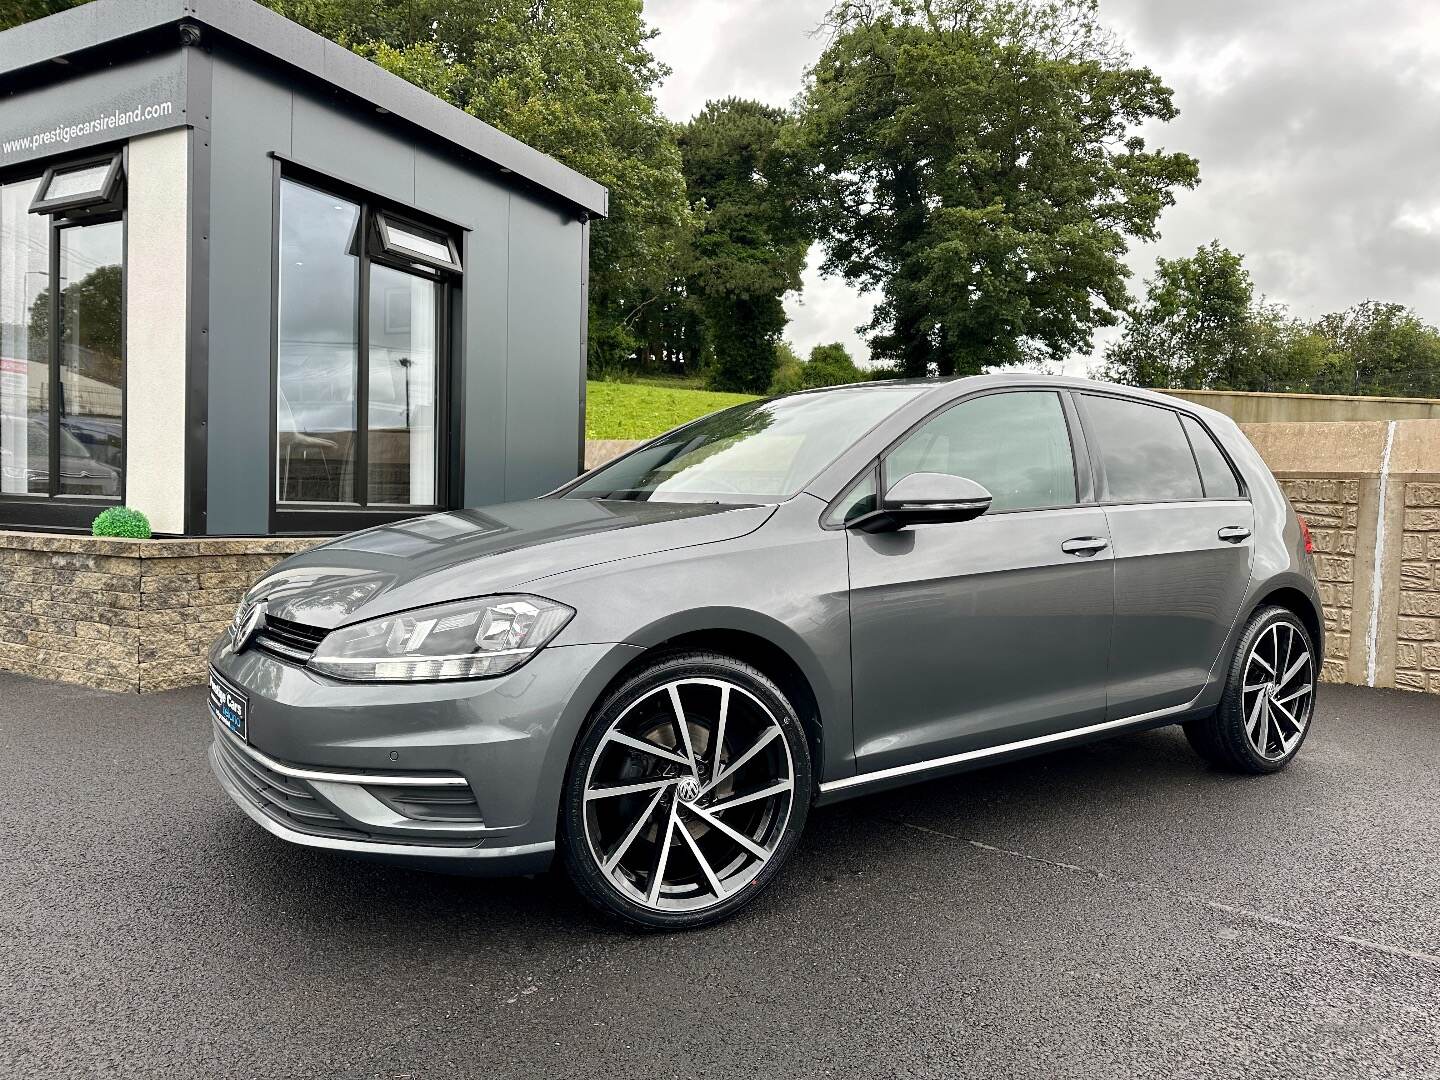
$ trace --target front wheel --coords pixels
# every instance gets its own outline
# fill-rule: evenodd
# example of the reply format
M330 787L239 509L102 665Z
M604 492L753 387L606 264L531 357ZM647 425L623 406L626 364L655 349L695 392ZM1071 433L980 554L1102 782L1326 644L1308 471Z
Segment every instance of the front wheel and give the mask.
M567 778L562 818L562 853L569 875L583 896L602 911L644 929L689 929L723 920L754 899L776 875L798 841L809 806L813 778L806 736L794 709L776 684L754 667L724 655L688 651L664 657L626 681L599 704L577 746Z
M1219 707L1213 715L1184 723L1184 730L1191 745L1206 761L1231 771L1253 774L1275 773L1293 759L1307 735L1313 713L1319 662L1308 630L1289 609L1267 606L1254 614L1241 635Z

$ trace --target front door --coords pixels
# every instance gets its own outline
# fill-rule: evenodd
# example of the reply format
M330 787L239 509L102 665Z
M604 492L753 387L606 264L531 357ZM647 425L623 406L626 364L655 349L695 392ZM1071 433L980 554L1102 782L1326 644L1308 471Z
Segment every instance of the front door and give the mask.
M969 522L921 525L886 534L849 533L854 719L858 771L871 772L1094 724L1104 720L1114 596L1114 569L1105 512L1087 501L1088 485L1078 481L1068 419L1059 392L1028 390L991 393L963 400L930 420L902 441L881 463L885 487L914 472L946 472L978 481L995 497L990 512Z

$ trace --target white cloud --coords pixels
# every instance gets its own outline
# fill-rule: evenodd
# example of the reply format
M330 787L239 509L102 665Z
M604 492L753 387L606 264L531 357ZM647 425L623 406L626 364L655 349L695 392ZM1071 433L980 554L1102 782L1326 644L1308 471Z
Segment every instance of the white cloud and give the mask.
M811 249L806 270L803 275L801 292L788 294L785 307L790 320L785 337L803 357L814 345L842 342L854 358L864 361L869 355L868 347L857 328L870 320L876 298L862 295L838 277L824 277L818 272L822 256L818 246Z

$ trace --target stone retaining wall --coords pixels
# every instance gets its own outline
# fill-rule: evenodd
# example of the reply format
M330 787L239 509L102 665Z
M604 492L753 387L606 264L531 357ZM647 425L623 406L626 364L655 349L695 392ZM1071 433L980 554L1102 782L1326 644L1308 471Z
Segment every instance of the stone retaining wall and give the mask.
M1399 593L1396 621L1397 638L1394 683L1399 688L1440 693L1440 483L1407 483L1404 488L1404 510L1399 573Z
M1220 411L1242 424L1309 422L1350 422L1387 421L1393 419L1440 419L1440 400L1433 399L1200 390L1160 389L1160 392Z
M1326 653L1321 675L1326 681L1345 682L1351 651L1352 616L1354 603L1355 560L1358 530L1360 483L1355 480L1290 478L1279 482L1297 512L1304 517L1311 530L1315 548L1315 568L1319 580L1326 636Z
M1312 525L1327 628L1327 653L1323 676L1332 681L1440 693L1440 420L1401 420L1384 422L1241 424L1298 509Z
M0 531L0 669L115 691L148 692L203 682L205 651L232 617L241 594L280 558L319 542L312 539L159 540L143 541Z

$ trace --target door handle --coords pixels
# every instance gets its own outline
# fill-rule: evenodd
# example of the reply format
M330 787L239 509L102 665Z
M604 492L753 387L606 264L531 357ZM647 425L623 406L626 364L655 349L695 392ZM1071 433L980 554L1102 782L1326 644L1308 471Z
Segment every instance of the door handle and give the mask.
M1064 541L1061 545L1061 550L1066 553L1086 558L1092 557L1109 547L1109 541L1099 537L1079 537Z
M1234 544L1238 544L1251 536L1251 529L1247 527L1238 525L1233 525L1220 528L1217 534L1218 540Z

